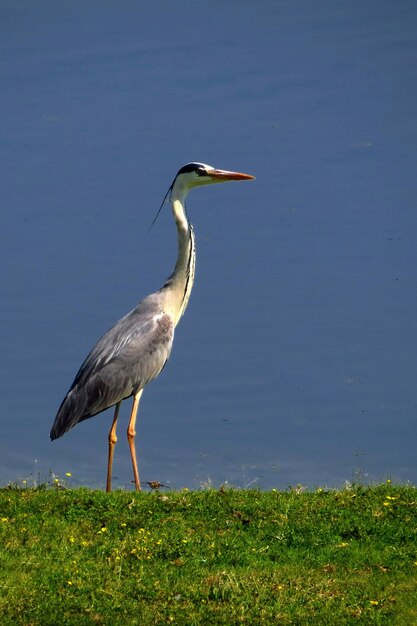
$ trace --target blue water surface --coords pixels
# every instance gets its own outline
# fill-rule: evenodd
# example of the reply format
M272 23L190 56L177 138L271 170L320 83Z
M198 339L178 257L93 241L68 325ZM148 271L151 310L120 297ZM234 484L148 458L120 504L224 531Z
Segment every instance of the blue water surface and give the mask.
M137 424L137 446L142 480L159 480L175 489L227 482L240 487L339 486L349 479L417 481L416 436L417 380L417 158L417 15L414 2L250 1L127 1L1 0L0 5L0 177L1 181L0 282L1 400L0 483L72 474L71 483L103 487L111 410L81 424L52 444L48 434L58 407L84 357L105 330L146 295L160 287L173 268L176 254L176 231L168 205L149 235L147 230L178 167L192 159L253 174L257 181L194 190L189 196L188 211L197 235L197 277L189 307L177 330L172 359L159 378L144 391ZM125 435L130 401L123 403L115 462L115 486L131 488L131 469Z

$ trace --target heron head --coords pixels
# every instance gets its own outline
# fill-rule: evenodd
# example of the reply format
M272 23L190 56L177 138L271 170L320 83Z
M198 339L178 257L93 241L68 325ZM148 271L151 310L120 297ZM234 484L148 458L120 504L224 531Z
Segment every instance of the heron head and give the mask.
M182 167L178 172L174 181L171 187L171 198L177 196L184 198L192 188L199 186L232 181L246 180L253 179L255 176L237 172L218 169L206 164L197 162L190 162Z
M165 202L168 197L171 201L176 200L184 201L188 193L193 187L236 180L247 180L254 179L254 176L242 173L217 169L207 164L196 162L190 162L182 167L178 172L173 182L169 188L155 217L149 229L150 230L156 221Z

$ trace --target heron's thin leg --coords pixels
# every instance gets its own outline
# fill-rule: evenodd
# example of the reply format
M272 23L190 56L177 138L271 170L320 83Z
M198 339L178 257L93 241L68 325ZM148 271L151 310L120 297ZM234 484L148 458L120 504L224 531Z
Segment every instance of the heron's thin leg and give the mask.
M121 401L116 404L114 416L111 428L109 432L108 440L109 444L108 453L108 465L107 474L106 491L111 492L112 467L114 454L114 448L117 441L116 430L118 417L121 404Z
M140 492L141 488L137 464L135 446L135 426L139 402L143 391L142 388L134 397L132 409L128 427L127 432L128 443L129 445L132 462L135 486L136 490Z

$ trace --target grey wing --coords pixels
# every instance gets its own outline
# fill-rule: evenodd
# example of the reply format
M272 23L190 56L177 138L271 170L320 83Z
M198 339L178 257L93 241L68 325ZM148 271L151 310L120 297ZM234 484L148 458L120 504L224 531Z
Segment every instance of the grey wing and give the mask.
M120 320L99 340L82 365L56 416L51 432L51 439L57 439L79 422L91 417L124 399L136 393L160 373L169 357L172 347L174 332L173 320L168 314L155 311L154 307L144 306L145 302Z

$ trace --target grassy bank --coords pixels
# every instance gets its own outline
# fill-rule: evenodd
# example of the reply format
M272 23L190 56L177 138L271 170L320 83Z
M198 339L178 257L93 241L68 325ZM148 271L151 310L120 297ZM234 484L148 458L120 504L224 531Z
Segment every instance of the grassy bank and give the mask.
M386 484L377 487L315 492L266 492L222 489L196 492L106 493L84 489L65 490L4 488L0 490L0 624L7 625L121 624L142 626L158 624L250 624L397 624L403 626L417 623L417 489Z

